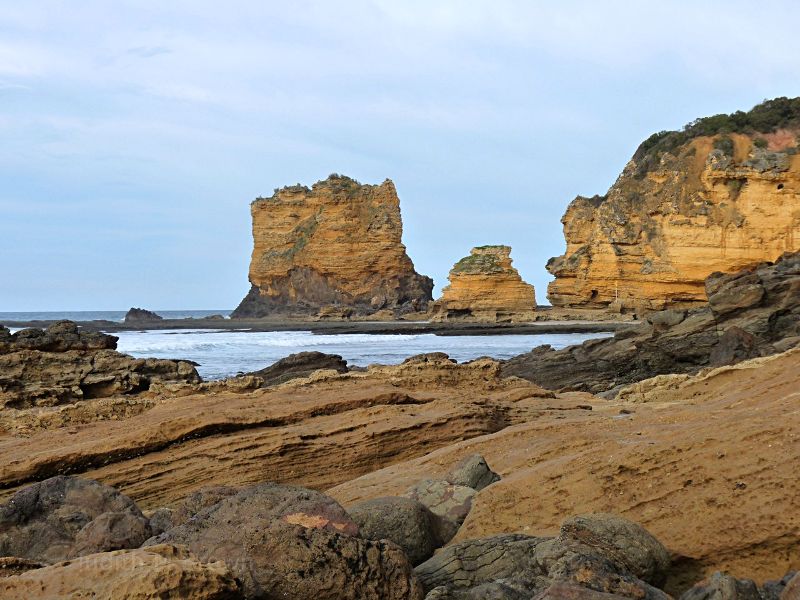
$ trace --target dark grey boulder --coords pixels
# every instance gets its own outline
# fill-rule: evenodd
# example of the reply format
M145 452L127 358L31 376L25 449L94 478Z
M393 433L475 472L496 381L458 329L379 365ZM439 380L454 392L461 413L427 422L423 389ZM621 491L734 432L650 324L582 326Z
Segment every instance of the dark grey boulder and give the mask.
M478 491L500 480L500 476L496 473L492 471L484 457L478 454L473 454L463 459L449 471L445 478L449 483L472 488Z
M435 549L443 545L437 533L437 518L429 509L419 502L410 498L394 497L385 497L366 501L352 506L349 510L350 516L358 526L361 538L377 541L385 539L393 542L403 549L412 565L416 565L431 557Z
M745 579L737 579L727 574L716 572L709 578L699 583L682 594L679 600L762 600L758 588L753 581Z
M247 599L291 598L301 600L417 600L423 597L422 589L403 551L391 542L365 540L357 536L358 528L338 503L321 493L303 488L273 484L262 484L246 488L202 510L184 523L148 540L145 545L168 543L185 545L204 562L224 560L242 585Z
M247 374L259 377L264 381L264 386L271 386L280 384L295 378L307 377L315 371L322 369L334 370L340 373L348 372L347 362L339 355L325 353L313 351L292 354L276 362L270 366Z
M0 506L0 556L14 556L42 562L51 563L98 552L139 547L150 535L149 523L133 501L113 488L92 480L68 476L57 476L23 488L13 495L9 501Z

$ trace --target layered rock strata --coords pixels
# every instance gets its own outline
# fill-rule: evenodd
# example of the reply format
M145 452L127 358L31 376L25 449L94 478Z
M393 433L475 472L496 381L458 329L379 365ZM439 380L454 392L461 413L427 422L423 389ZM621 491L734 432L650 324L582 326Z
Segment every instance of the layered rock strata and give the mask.
M731 364L750 358L777 353L800 344L800 252L783 255L776 263L765 263L731 274L714 273L705 282L708 306L691 310L673 309L650 313L640 326L617 332L613 338L589 340L580 345L556 351L549 346L543 346L504 362L503 374L522 377L550 389L559 390L567 389L612 394L620 387L655 375L673 373L695 373L704 367Z
M518 272L513 266L510 256L511 247L502 245L474 247L470 255L458 261L450 272L449 277L450 284L443 289L442 296L433 306L431 320L440 321L459 319L495 322L533 321L536 307L535 291L533 286L524 282Z
M402 226L399 201L394 184L388 179L379 185L363 185L345 176L331 175L328 179L316 183L310 188L299 185L282 188L269 198L258 198L251 205L254 245L249 273L252 289L231 316L237 318L300 314L315 314L337 308L351 314L368 314L384 309L395 311L424 310L431 299L433 280L417 273L402 241Z
M605 196L576 197L562 218L567 247L564 255L550 259L546 268L557 278L549 285L548 298L555 307L610 308L620 312L692 307L706 301L704 279L714 271L732 272L758 262L776 260L782 253L800 249L800 157L797 153L800 124L800 99L778 99L756 107L753 111L700 119L682 131L658 133L642 144Z
M115 351L118 338L106 334L82 331L71 321L60 321L44 329L24 329L13 334L6 328L0 325L0 407L9 408L43 407L68 404L83 400L139 393L148 390L153 383L196 383L201 381L192 362L161 359L138 359Z

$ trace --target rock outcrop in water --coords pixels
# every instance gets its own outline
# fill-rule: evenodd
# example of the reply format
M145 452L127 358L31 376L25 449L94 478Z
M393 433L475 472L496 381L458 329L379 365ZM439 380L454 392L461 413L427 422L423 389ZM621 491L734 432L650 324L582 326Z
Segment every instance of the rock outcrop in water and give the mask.
M123 321L127 324L136 324L157 322L163 320L163 317L150 310L140 308L132 307L126 314Z
M494 322L533 321L535 312L536 304L534 287L524 282L513 265L510 257L511 247L502 245L492 245L473 248L470 255L458 261L450 272L449 277L450 284L443 289L442 296L434 305L431 311L431 320L437 321L460 320L472 320Z
M72 321L59 321L44 329L25 329L11 334L7 328L0 326L0 408L15 408L46 407L67 404L82 400L139 393L148 390L153 383L197 383L201 380L192 362L164 359L138 359L115 351L118 337L98 333L81 331Z
M345 176L331 175L328 179L316 183L310 188L298 185L283 188L268 198L258 198L251 205L254 245L249 273L252 289L231 316L236 318L319 313L321 309L338 308L352 314L368 314L384 309L395 311L424 310L431 299L433 280L417 273L402 241L402 226L399 201L394 184L388 179L380 185L363 185Z
M800 99L781 98L759 105L750 112L699 119L680 132L660 132L643 143L605 196L577 197L569 206L562 220L567 246L565 254L550 260L546 268L557 278L549 286L548 298L555 307L611 308L615 310L654 310L693 307L706 301L704 279L714 271L731 272L761 261L773 261L786 251L800 250L800 156L797 152L800 127Z
M660 374L696 372L704 367L731 364L747 359L776 353L800 345L800 252L783 255L776 263L766 263L732 274L714 273L706 280L707 306L691 310L673 309L650 313L642 326L618 332L613 338L590 340L580 345L556 351L549 346L543 346L504 362L503 374L522 377L550 389L571 389L602 393Z

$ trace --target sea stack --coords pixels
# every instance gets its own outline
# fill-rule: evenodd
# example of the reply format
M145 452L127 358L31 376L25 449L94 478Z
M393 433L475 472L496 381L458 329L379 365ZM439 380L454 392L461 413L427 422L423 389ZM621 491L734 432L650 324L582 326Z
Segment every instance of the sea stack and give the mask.
M251 290L233 313L233 318L257 318L274 315L314 315L340 309L346 315L370 314L387 308L396 314L426 309L431 297L433 281L428 277L418 274L402 243L402 224L398 196L394 184L388 179L379 185L363 185L351 178L335 174L309 188L301 185L283 187L268 198L258 198L251 205L254 245L249 272Z
M450 284L443 289L442 296L434 305L431 312L431 319L437 321L460 319L488 322L516 322L533 320L536 306L535 291L533 286L523 281L517 270L513 267L510 255L511 247L503 245L490 245L473 248L468 256L458 261L451 270L448 277Z
M550 259L546 268L557 278L549 285L548 298L554 306L616 309L622 311L658 310L666 308L685 308L702 304L707 300L704 281L712 272L732 272L763 261L774 261L783 253L800 249L800 158L798 152L800 125L800 99L779 98L759 105L750 111L699 119L680 131L656 133L643 143L605 196L576 197L562 218L567 247L564 255Z

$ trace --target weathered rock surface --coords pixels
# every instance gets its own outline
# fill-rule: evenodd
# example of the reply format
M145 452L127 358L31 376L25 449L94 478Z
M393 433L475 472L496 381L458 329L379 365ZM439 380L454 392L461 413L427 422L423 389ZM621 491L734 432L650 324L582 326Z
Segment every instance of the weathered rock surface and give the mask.
M494 322L532 321L535 317L536 303L534 286L524 282L518 272L512 265L509 246L496 245L472 248L470 255L457 262L449 274L449 285L442 290L442 297L436 301L431 310L431 320L437 321L460 320L472 320Z
M514 591L527 593L529 597L549 587L555 581L565 581L595 591L637 598L668 599L665 594L648 583L664 581L669 564L669 557L665 548L643 528L629 521L613 515L589 515L570 519L562 525L558 538L550 538L513 534L467 541L446 548L415 570L428 591L442 586L449 590L456 591L494 584ZM508 597L509 590L497 589Z
M509 360L503 366L503 374L526 378L549 389L570 389L613 394L617 388L660 374L677 373L695 373L704 367L728 364L781 351L800 340L800 252L781 256L775 263L765 263L731 274L714 273L706 280L709 306L688 311L676 309L652 313L640 327L618 332L613 338L589 340L581 345L556 351L546 345Z
M762 261L773 261L786 251L800 251L800 157L797 153L800 124L800 99L780 99L759 106L751 112L699 120L682 132L661 132L643 143L605 196L576 197L562 218L567 246L565 254L551 259L546 268L557 278L549 286L548 297L553 306L607 308L618 310L655 310L696 306L706 301L704 281L713 271L732 272ZM729 135L722 133L725 128L742 131Z
M504 479L481 490L472 500L472 507L451 545L511 532L543 536L557 536L565 515L612 512L642 525L674 554L664 590L676 597L701 578L719 570L754 579L779 578L796 567L800 513L792 509L800 492L800 482L793 474L800 458L797 400L800 348L786 353L755 359L693 375L675 375L656 378L634 404L621 399L601 400L576 392L574 409L548 413L504 430L444 447L425 456L395 463L328 490L344 507L374 497L399 494L424 477L443 477L460 459L479 452ZM576 408L585 402L592 410Z
M483 456L479 454L474 454L465 458L452 468L445 478L449 483L460 486L465 486L473 489L479 491L495 482L500 481L501 477L491 469Z
M456 533L471 509L472 500L477 491L465 486L455 485L445 480L426 479L419 482L407 490L405 496L426 506L437 518L437 535L445 543L450 541Z
M397 544L405 553L412 565L416 565L430 558L436 548L442 546L444 542L438 537L437 518L423 503L407 498L397 497L385 497L370 500L357 504L349 508L348 512L358 527L360 536L373 541L385 539Z
M762 600L757 585L751 580L739 579L727 574L716 572L707 580L696 585L682 595L679 600Z
M422 598L422 591L405 556L399 547L384 541L373 542L356 537L358 527L336 502L320 493L297 487L263 484L247 488L202 511L185 523L148 541L147 545L166 543L184 544L204 560L224 560L242 582L246 598L270 598L291 597L300 600L384 600L416 600Z
M321 309L336 306L352 309L361 315L384 309L399 310L424 310L431 299L433 280L416 272L403 244L399 200L393 183L389 179L380 185L363 185L347 177L332 174L328 179L315 183L311 189L298 185L277 190L272 197L256 199L251 205L254 245L249 275L252 288L231 317L261 317L276 314L317 314Z
M136 393L148 390L152 383L195 383L201 380L191 362L161 359L136 359L115 351L117 337L98 333L81 331L71 321L60 321L44 329L26 329L10 334L8 329L0 326L0 408L23 408L68 404L81 400Z
M25 487L0 506L0 556L12 556L50 563L92 553L138 547L151 535L147 520L132 500L115 489L92 480L73 477L58 476Z
M223 563L203 564L184 548L167 544L140 549L124 550L90 555L10 577L0 578L0 598L10 600L59 600L91 598L107 600L183 600L189 598L193 600L240 600L242 596L238 583Z
M149 310L133 307L125 314L124 321L127 324L150 323L156 321L162 321L163 317Z
M279 360L270 366L248 374L263 379L263 385L268 386L277 385L296 378L307 377L317 370L333 370L339 373L344 373L348 372L347 362L339 355L330 354L314 351L308 351L292 354Z
M781 595L780 600L796 600L800 599L800 574L796 574L788 582L783 590Z

